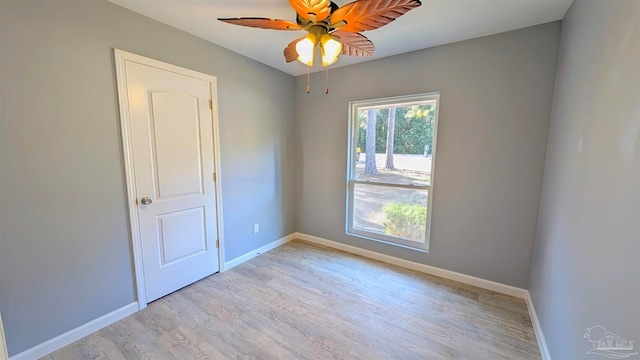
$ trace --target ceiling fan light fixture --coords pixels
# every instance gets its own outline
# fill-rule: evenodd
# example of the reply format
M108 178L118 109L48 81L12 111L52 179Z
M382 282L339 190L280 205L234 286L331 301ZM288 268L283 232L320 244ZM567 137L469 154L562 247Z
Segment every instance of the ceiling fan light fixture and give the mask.
M374 30L387 25L414 8L421 6L421 0L355 0L343 6L339 6L330 0L287 0L296 13L296 22L285 20L253 17L231 18L218 18L218 20L228 23L243 26L274 30L300 30L307 31L308 35L303 38L298 38L289 43L284 50L284 56L287 63L297 60L312 68L315 53L317 47L324 67L334 64L340 55L353 56L373 56L375 48L372 42L360 33L364 31Z
M335 40L331 35L327 34L323 34L320 40L321 47L322 61L322 66L328 66L336 62L338 58L342 51L342 46L341 42Z
M313 33L309 33L307 36L296 44L296 51L298 55L297 60L310 67L313 66L314 50L316 43L316 37Z

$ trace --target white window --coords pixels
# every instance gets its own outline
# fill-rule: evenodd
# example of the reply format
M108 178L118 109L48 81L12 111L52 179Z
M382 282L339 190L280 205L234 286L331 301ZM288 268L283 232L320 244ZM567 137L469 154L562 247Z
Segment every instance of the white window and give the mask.
M433 189L439 93L415 95L354 102L350 102L347 193L347 234L415 249L428 250Z

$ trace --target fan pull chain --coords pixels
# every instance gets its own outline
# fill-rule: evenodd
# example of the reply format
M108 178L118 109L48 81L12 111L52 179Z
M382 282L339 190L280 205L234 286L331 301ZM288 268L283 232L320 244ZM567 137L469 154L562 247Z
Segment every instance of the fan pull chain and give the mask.
M327 67L326 72L326 87L325 94L328 94L329 92L329 71L327 70L329 70Z
M307 67L307 92L309 95L310 91L310 67Z

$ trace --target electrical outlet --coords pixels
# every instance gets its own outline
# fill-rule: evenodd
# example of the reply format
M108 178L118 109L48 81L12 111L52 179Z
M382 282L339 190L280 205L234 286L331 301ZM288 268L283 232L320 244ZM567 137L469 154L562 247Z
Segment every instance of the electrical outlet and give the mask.
M259 231L259 224L254 224L254 234L257 234Z

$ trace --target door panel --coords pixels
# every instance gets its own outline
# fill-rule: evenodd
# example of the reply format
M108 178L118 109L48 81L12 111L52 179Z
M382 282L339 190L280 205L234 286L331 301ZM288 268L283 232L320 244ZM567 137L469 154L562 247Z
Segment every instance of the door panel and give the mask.
M207 250L206 244L204 207L186 210L167 214L162 214L157 217L158 223L159 245L162 257L160 266L167 266L188 256L196 255Z
M154 151L155 165L155 173L158 198L189 194L202 194L202 170L201 166L202 158L200 143L201 134L199 125L198 102L197 97L181 93L163 92L151 92L151 107L153 111L151 121L153 139L152 146ZM175 174L182 174L176 177Z
M211 83L207 80L185 75L132 61L125 61L128 106L136 194L138 201L137 208L146 298L149 302L190 284L219 270L219 255L216 246L217 234L215 185L211 176L214 171L212 110L208 107L211 96Z

